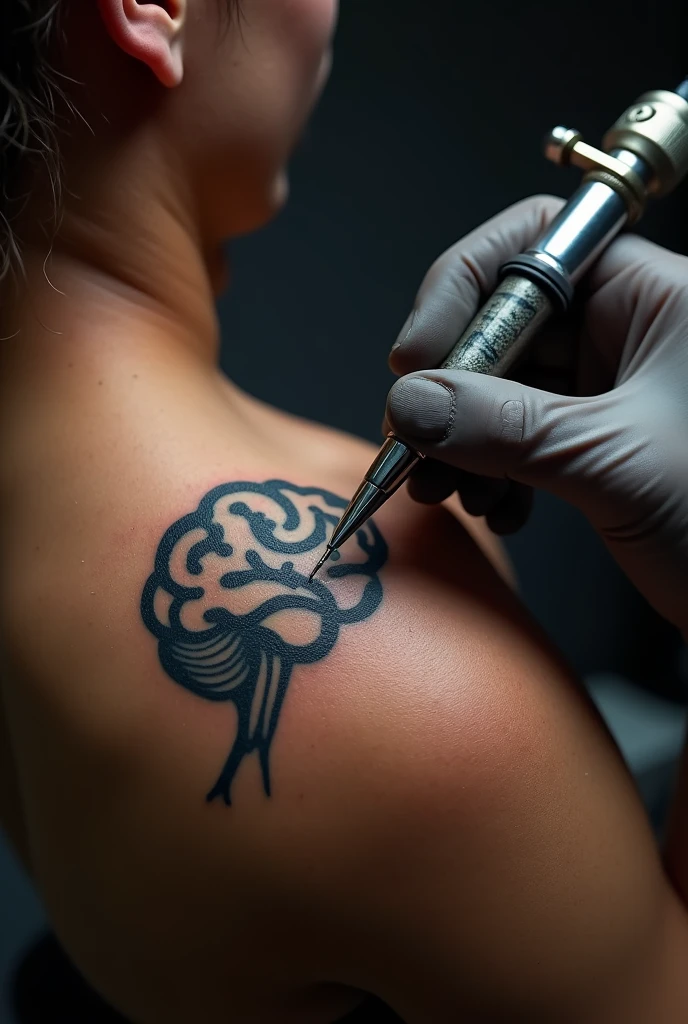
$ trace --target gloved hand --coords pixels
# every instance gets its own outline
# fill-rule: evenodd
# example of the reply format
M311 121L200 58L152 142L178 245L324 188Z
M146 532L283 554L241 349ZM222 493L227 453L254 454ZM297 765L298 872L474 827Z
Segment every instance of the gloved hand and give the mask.
M428 456L409 484L412 495L421 501L440 502L457 488L468 513L485 516L494 532L509 532L525 521L531 487L546 489L580 508L601 536L621 567L656 609L688 635L688 260L630 234L617 238L588 276L571 320L544 330L537 349L515 379L498 379L467 372L427 369L440 365L477 311L481 301L497 287L500 264L532 245L562 204L552 197L537 197L515 205L468 236L440 258L427 275L411 315L389 360L394 372L407 375L391 389L386 416L392 430ZM528 386L526 372L542 375L548 366L559 373L555 393ZM562 343L570 365L561 364Z

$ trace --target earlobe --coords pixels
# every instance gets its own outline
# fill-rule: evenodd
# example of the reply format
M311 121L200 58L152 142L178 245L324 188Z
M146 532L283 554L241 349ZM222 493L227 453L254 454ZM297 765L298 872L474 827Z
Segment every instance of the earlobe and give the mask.
M140 3L135 0L98 0L98 5L106 30L115 44L124 52L148 66L162 85L172 88L180 84L183 77L183 49L182 38L186 15L186 0L163 0L159 2Z

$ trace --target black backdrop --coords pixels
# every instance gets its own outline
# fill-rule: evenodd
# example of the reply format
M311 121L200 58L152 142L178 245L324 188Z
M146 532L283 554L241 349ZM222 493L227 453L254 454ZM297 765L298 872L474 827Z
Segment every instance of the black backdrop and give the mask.
M242 387L277 406L376 440L391 376L386 365L388 351L407 314L422 276L434 258L457 238L505 206L539 190L568 195L578 185L579 172L551 167L541 155L543 134L558 122L577 128L594 144L628 104L647 88L674 87L688 71L688 40L681 0L670 0L654 10L645 4L605 5L594 0L566 4L504 1L463 4L450 0L343 0L332 79L292 168L292 200L280 218L264 232L233 245L234 282L221 304L225 341L222 365ZM577 514L552 499L540 497L530 526L509 543L527 603L580 674L609 667L661 683L674 652L664 629L625 582L604 549ZM688 186L652 209L640 229L651 238L683 252L687 247Z

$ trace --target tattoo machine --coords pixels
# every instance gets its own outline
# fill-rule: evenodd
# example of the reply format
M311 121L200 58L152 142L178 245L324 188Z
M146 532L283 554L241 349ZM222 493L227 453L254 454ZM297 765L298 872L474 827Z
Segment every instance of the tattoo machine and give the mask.
M577 283L623 228L637 223L643 214L648 198L669 195L688 172L688 77L675 91L657 90L645 93L627 109L606 134L602 150L584 142L579 131L557 126L545 140L545 156L558 165L574 165L586 172L582 184L533 247L509 260L501 269L501 284L476 316L440 368L461 369L491 375L503 375L526 348L533 337L554 313L567 313ZM368 520L398 489L424 456L390 434L334 531L324 555L311 575L311 580L330 556Z

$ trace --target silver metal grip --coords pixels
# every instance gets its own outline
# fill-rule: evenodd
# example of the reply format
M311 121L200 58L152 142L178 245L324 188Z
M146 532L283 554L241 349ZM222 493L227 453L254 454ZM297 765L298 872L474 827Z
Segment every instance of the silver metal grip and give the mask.
M443 369L460 369L490 375L503 375L524 350L528 343L552 314L554 310L552 301L544 290L536 283L520 276L510 274L501 284L466 330L442 366Z
M424 457L404 442L390 434L378 454L339 522L327 546L332 549L338 548L350 538L388 499L406 480L412 471Z
M381 489L388 495L392 494L407 478L421 457L414 449L390 434L367 473L365 478L367 482Z

